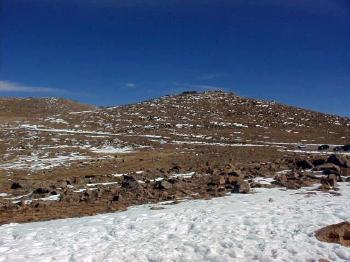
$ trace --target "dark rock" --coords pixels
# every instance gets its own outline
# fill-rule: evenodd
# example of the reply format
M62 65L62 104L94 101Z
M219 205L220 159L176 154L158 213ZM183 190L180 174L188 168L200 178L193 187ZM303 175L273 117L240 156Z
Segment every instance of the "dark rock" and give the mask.
M85 191L81 196L80 199L80 201L85 201L85 202L89 200L90 198L90 194L89 193Z
M197 94L197 91L191 91L193 90L189 91L185 91L180 94L180 96L188 95Z
M328 150L330 148L329 145L320 145L318 148L318 150Z
M321 165L314 169L317 171L324 171L328 172L333 171L339 173L340 173L340 169L339 166L332 163L328 163Z
M17 182L13 182L11 186L11 189L19 189L23 187Z
M336 152L338 152L343 151L343 147L341 146L336 146L336 148L335 146L333 150Z
M117 194L119 195L114 195L112 199L113 202L120 201L121 199L121 195Z
M324 159L316 159L312 161L312 163L315 167L316 166L322 165L326 163L326 160Z
M139 189L140 185L139 184L133 176L125 175L123 177L123 181L121 186L124 188L130 189L134 190Z
M149 209L154 210L162 210L166 208L158 206L154 206Z
M231 170L233 169L229 170L227 173L227 176L242 177L244 176L238 171L236 170Z
M43 188L38 188L34 190L33 193L33 194L42 195L46 194L50 192L50 190Z
M155 185L155 188L158 189L165 190L163 189L167 190L171 189L173 185L167 181L165 180L161 180L163 181L157 181Z
M312 163L310 161L306 160L300 160L296 162L296 164L298 168L307 169L312 169L314 167Z
M232 190L232 193L243 193L245 194L250 192L250 186L248 182L243 180L243 181L240 182L235 185Z
M182 168L178 165L174 163L173 164L173 165L171 169L168 171L173 172L179 172L181 169Z
M329 163L334 164L340 167L349 168L350 166L350 164L348 160L344 157L337 155L331 155L327 160L326 162Z

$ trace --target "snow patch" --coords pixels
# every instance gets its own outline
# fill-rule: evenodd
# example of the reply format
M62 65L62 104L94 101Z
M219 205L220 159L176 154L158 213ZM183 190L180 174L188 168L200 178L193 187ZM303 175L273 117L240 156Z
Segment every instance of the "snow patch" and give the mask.
M320 242L314 237L314 231L327 225L340 222L350 217L350 192L348 184L342 183L340 187L341 196L334 197L328 194L307 195L299 194L307 191L303 190L257 189L255 194L236 194L210 200L198 200L186 201L176 205L166 205L160 210L151 210L149 204L130 208L126 211L88 217L56 220L36 223L10 224L0 226L0 261L149 261L317 261L322 258L332 261L350 261L350 250L340 245Z

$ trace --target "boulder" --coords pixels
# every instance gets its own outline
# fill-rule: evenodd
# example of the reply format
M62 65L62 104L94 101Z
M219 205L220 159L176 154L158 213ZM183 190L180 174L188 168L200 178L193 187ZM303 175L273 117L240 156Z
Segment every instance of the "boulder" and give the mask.
M243 181L238 182L236 185L235 184L232 190L232 193L241 193L245 194L250 192L250 186L248 182L243 180Z
M123 177L122 188L124 188L134 190L139 189L140 185L139 184L133 176L125 175Z
M298 168L307 169L312 169L314 167L312 163L310 161L306 160L300 160L296 162L296 164Z
M33 194L38 195L44 195L49 193L51 191L45 188L38 188L34 190L33 193Z
M331 179L336 181L337 182L343 182L343 179L341 175L337 174L329 174L328 177L328 179Z
M117 194L112 197L112 202L116 202L121 200L122 199L121 195Z
M13 182L11 186L11 189L19 189L23 187L17 182Z
M241 177L233 176L225 176L225 184L235 184L240 181L243 180Z
M318 166L322 165L326 163L326 160L324 159L316 159L312 161L312 163L314 166Z
M316 238L320 241L331 243L335 243L348 247L350 247L350 222L345 221L337 224L327 226L323 228L316 231L315 234Z
M327 150L331 147L328 145L320 145L318 148L318 150Z
M208 184L210 186L224 185L226 182L225 176L219 175L212 175Z
M172 184L165 180L161 180L163 181L157 181L155 185L155 187L156 189L167 190L171 189L173 186Z
M340 171L340 167L339 166L332 163L328 163L321 165L314 169L317 171L323 171L327 174L328 173L338 173L339 175Z
M330 176L326 177L322 177L320 183L321 181L321 183L324 188L328 188L330 187L332 188L337 186L337 180L335 176Z
M285 183L286 188L289 189L294 189L292 190L300 189L301 187L300 183L298 183L298 180L288 180L287 183Z
M328 163L329 163L339 166L339 167L348 168L350 167L350 164L348 160L344 157L337 155L332 155L325 161Z
M338 152L343 151L343 146L338 146L334 147L333 151Z

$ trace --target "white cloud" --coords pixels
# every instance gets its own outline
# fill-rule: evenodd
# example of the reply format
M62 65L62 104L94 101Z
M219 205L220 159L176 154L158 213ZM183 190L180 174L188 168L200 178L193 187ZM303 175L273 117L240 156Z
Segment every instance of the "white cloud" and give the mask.
M209 80L225 76L227 74L221 73L207 73L209 74L204 74L198 77L198 80Z
M29 86L13 82L4 80L0 80L0 92L18 92L37 93L50 93L67 92L66 90L54 88L45 87L35 86Z
M137 87L137 85L136 84L131 82L126 82L128 83L123 84L121 88L124 89L133 89Z
M125 86L128 87L132 87L130 88L136 87L136 84L134 83L128 82L130 83L126 83Z

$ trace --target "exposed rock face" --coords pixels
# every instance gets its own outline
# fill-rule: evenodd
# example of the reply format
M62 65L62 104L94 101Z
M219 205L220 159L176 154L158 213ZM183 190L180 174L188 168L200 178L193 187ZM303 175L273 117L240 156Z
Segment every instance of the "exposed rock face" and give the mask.
M328 226L318 230L315 233L316 238L319 240L324 242L335 243L348 247L350 247L350 222L345 221L341 223Z

